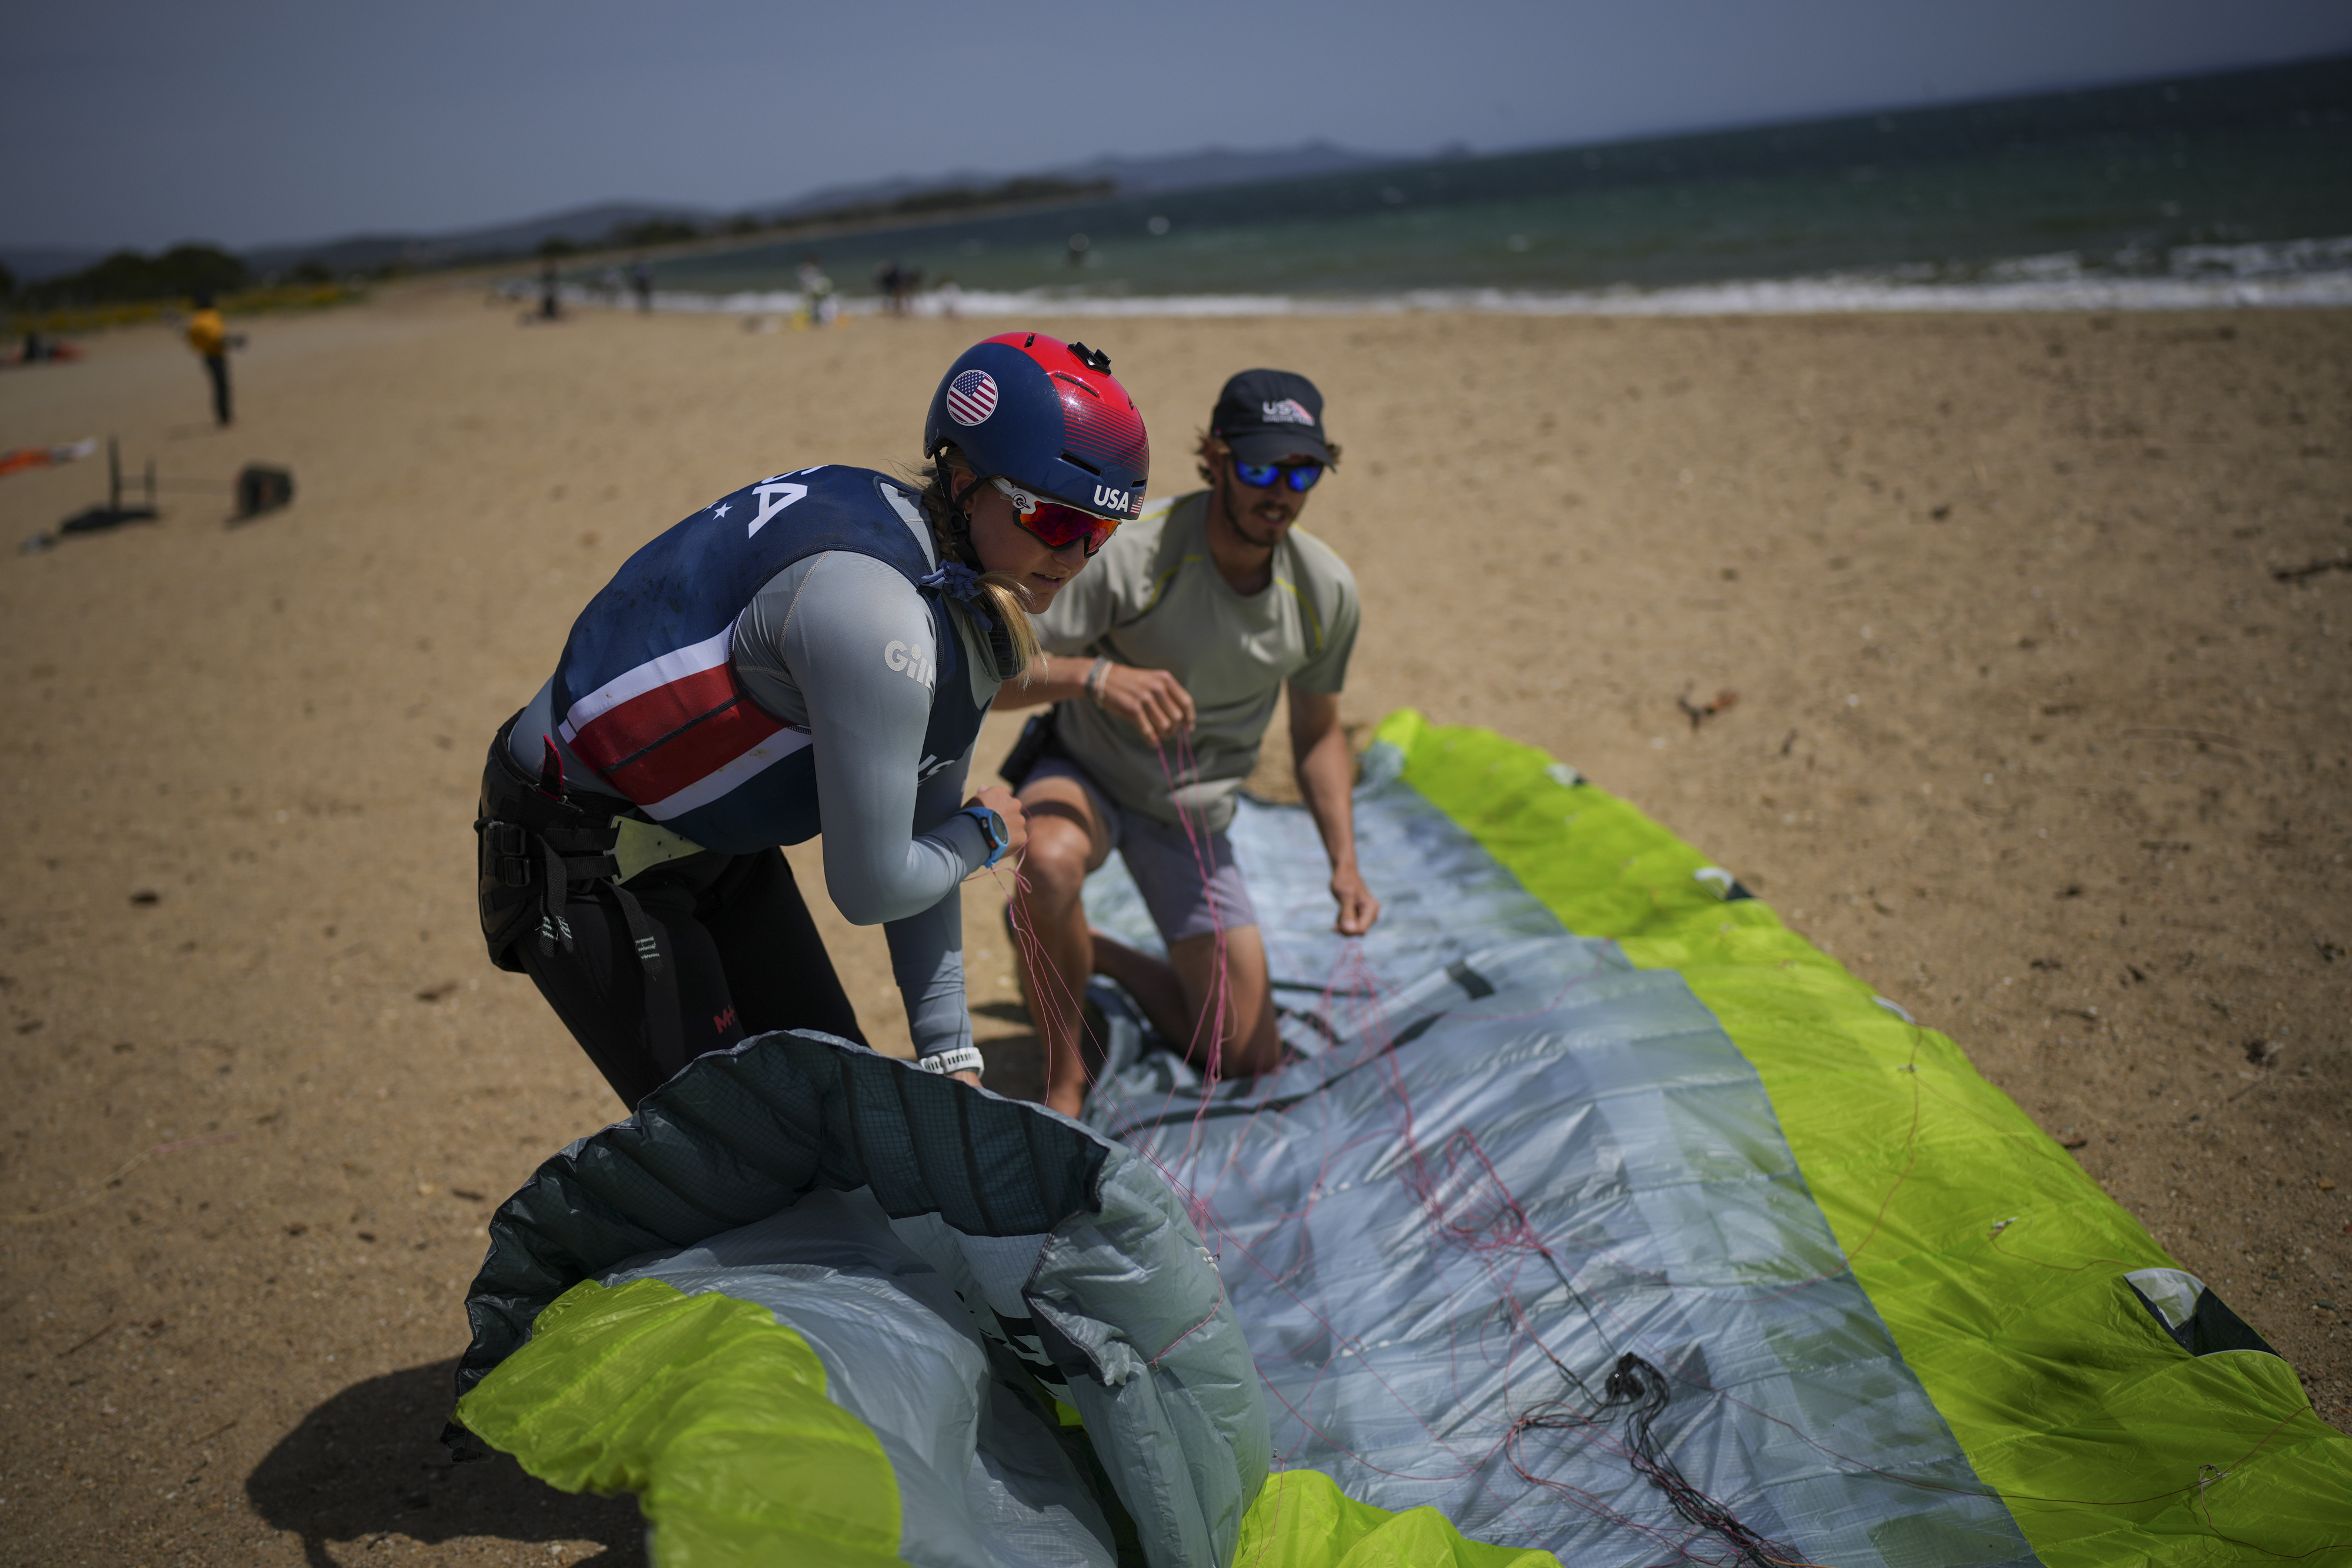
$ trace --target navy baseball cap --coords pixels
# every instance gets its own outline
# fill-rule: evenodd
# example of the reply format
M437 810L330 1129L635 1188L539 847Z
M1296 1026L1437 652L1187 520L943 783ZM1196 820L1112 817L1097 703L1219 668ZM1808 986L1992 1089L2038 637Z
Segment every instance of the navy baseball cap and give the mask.
M1314 384L1302 375L1276 370L1254 369L1234 375L1223 387L1212 417L1210 433L1226 444L1240 462L1268 465L1299 458L1328 465L1333 461L1322 421L1323 398Z

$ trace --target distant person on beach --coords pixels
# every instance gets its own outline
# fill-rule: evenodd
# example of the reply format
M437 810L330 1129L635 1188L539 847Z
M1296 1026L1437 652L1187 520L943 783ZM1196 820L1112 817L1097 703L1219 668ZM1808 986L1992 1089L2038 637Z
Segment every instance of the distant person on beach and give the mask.
M216 427L226 428L234 423L227 352L235 342L226 329L224 319L210 290L198 289L191 295L192 309L185 325L186 340L202 360L211 384Z
M1158 505L1111 540L1094 567L1037 618L1045 660L1032 680L999 692L1000 709L1052 702L1009 760L1032 834L1016 905L1043 962L1023 967L1024 993L1048 1052L1051 1106L1074 1116L1085 1102L1081 1002L1090 974L1105 974L1126 988L1165 1040L1228 1078L1265 1072L1281 1058L1265 946L1225 831L1286 685L1296 780L1326 845L1339 934L1363 936L1381 909L1356 868L1352 817L1353 758L1338 708L1360 612L1353 576L1335 552L1295 526L1312 489L1340 455L1325 434L1321 394L1303 375L1255 369L1227 382L1197 448L1204 489ZM1089 930L1081 899L1084 879L1119 851L1168 948L1164 963Z
M922 270L906 267L896 259L877 264L876 270L877 286L884 299L886 314L905 317L910 314L909 300L920 280Z
M822 835L826 891L850 922L884 926L919 1066L976 1084L981 1065L966 1006L959 883L1027 844L1024 808L1001 786L961 797L974 742L999 684L1019 678L1038 655L1030 613L1044 611L1142 500L1150 456L1141 417L1099 353L1018 331L975 344L950 367L929 404L919 481L826 464L776 472L698 511L635 552L575 621L551 678L491 742L478 811L480 922L493 963L528 975L625 1103L633 1105L693 1059L767 1030L801 1027L866 1040L779 846Z
M629 276L630 285L635 293L639 313L646 313L652 310L654 281L651 267L640 256L633 262Z
M803 312L805 321L810 327L824 327L832 322L837 310L834 282L822 269L820 256L811 254L803 258L796 272L803 298Z
M542 322L561 319L560 273L557 259L551 255L543 260L541 275L541 299L538 316Z

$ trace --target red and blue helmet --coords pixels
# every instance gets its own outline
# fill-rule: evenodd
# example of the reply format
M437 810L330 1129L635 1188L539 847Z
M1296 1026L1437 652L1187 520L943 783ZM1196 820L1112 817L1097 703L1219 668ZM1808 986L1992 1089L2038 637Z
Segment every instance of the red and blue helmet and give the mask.
M992 338L971 347L950 366L930 402L925 423L924 453L930 459L950 444L959 449L977 477L1001 477L1057 502L1104 518L1124 521L1140 516L1149 472L1149 441L1139 412L1123 387L1111 376L1107 354L1035 333L1016 331Z

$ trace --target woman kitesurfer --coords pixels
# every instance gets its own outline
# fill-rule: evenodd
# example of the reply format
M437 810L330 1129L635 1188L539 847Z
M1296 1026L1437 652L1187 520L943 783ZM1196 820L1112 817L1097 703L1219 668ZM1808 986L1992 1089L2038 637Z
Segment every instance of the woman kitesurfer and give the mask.
M635 1103L696 1057L773 1029L808 1028L863 1041L856 1019L779 847L821 834L827 891L852 924L883 924L919 1064L977 1083L980 1063L965 1000L958 883L1025 844L1026 819L1009 790L990 786L958 805L973 743L997 690L1037 656L1030 622L1121 522L1139 514L1150 459L1141 416L1099 351L1019 331L978 343L948 369L926 414L920 485L863 468L822 465L761 478L695 513L637 551L580 614L547 685L497 733L484 775L478 821L480 917L493 963L528 975L625 1103Z

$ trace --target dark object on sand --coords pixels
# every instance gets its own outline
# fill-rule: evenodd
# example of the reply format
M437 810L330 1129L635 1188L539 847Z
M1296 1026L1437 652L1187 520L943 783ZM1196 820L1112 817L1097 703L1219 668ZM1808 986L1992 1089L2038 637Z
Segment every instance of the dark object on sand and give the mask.
M81 350L75 345L47 337L36 330L26 329L18 352L15 359L0 362L21 365L51 362L68 362L79 361L82 356Z
M293 495L293 480L289 470L253 463L241 470L236 483L236 520L243 520L281 508L289 504Z
M60 536L109 530L127 523L156 520L158 515L155 506L156 481L152 459L144 467L142 486L145 504L131 506L123 503L121 473L117 442L110 435L107 444L109 479L109 500L105 503L92 506L63 520L54 535L47 532L33 534L19 544L20 554L38 553L52 547Z
M52 548L62 536L106 531L128 523L157 520L156 497L159 486L152 459L148 461L141 476L142 504L125 504L118 444L112 437L108 438L109 500L84 509L63 521L54 532L37 533L22 542L19 553L35 554ZM237 474L234 486L235 512L230 520L238 523L290 505L295 488L290 470L268 465L249 464ZM217 496L218 479L167 482L162 486Z
M1688 687L1677 698L1678 706L1690 721L1695 733L1705 721L1736 706L1738 700L1738 693L1728 689L1721 690L1715 698L1704 705L1693 704Z
M155 476L153 461L150 459L143 471L143 505L125 506L122 497L122 482L118 443L110 435L107 444L110 499L105 504L93 506L66 519L58 528L59 534L103 531L127 523L155 520L158 515L155 507Z
M2298 582L2331 571L2352 571L2352 553L2336 557L2317 559L2300 566L2272 569L2273 580L2283 582Z

